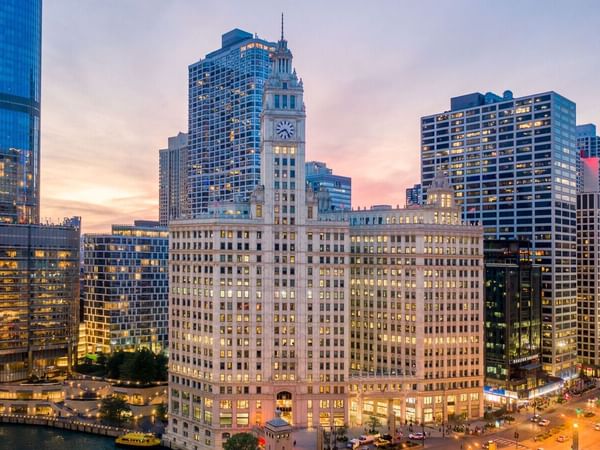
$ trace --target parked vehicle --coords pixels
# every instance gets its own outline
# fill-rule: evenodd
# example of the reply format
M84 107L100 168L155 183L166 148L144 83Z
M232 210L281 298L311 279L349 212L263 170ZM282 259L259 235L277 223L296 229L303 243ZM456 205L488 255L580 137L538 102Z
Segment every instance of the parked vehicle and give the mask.
M410 433L409 435L409 439L414 440L423 440L425 439L425 435L421 432L416 432L414 433Z
M391 442L390 440L382 439L384 438L380 438L375 442L375 446L378 448L387 447Z
M354 450L359 448L361 444L360 445L359 439L358 439L355 438L348 441L346 447L347 448Z
M380 435L378 432L378 434L370 435L363 435L359 436L359 441L360 445L363 445L372 443L381 436Z

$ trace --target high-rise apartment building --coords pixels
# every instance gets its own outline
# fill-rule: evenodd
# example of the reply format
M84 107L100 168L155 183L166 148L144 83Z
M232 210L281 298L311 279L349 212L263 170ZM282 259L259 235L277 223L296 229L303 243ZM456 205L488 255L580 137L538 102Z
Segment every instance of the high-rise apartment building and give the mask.
M306 176L307 184L310 185L317 196L319 205L319 211L324 212L328 212L344 210L351 210L351 178L344 176L333 174L332 169L328 168L326 163L315 161L310 161L306 163Z
M406 189L406 206L417 205L422 205L423 201L422 190L422 184L416 184L412 187Z
M567 378L576 374L576 173L577 158L575 104L553 91L516 98L508 90L503 96L475 93L451 99L451 110L421 118L422 137L422 181L424 198L437 170L448 173L465 219L482 223L486 238L527 240L531 242L535 265L542 265L542 363L545 370L554 375Z
M577 302L578 312L577 316L578 332L577 340L578 358L584 373L589 376L596 377L600 375L600 275L597 270L600 265L600 191L598 170L600 165L598 157L582 158L582 165L587 176L583 178L582 191L578 194L577 207Z
M5 0L0 9L0 51L2 57L2 69L0 73L0 223L35 223L39 222L40 144L41 56L41 34L42 0Z
M581 156L585 158L592 157L596 157L600 156L600 138L597 134L595 124L577 125L577 146Z
M442 423L452 417L477 418L483 414L484 353L483 344L483 236L481 227L464 222L453 198L454 193L443 174L438 174L431 184L427 202L424 206L399 209L381 205L369 209L329 215L334 218L347 220L350 224L351 255L350 268L350 424L355 425L364 424L372 414L386 420L393 431L394 423Z
M168 318L168 234L167 229L152 221L135 221L133 225L113 225L111 234L84 234L84 319L86 327L88 351L110 353L119 350L131 351L141 348L147 348L155 352L166 350Z
M542 304L541 299L541 268L532 264L533 258L530 243L526 241L508 240L485 240L484 245L485 267L485 371L487 396L498 396L489 400L513 407L527 403L534 396L538 386L545 385L546 377L541 369Z
M302 84L292 69L292 55L283 36L273 53L271 77L265 82L261 123L261 180L244 208L233 202L217 205L206 217L171 222L169 316L170 320L169 423L165 439L169 446L193 449L219 448L230 435L271 419L279 408L284 419L297 427L342 425L348 421L347 397L349 336L348 288L349 284L349 236L347 222L319 221L315 195L306 187L305 166L305 113Z
M269 54L276 48L273 43L260 39L242 30L235 29L222 36L222 47L189 67L189 104L188 177L189 207L192 218L206 212L209 206L228 201L248 200L249 196L260 180L260 117L264 84L270 72Z
M159 221L161 226L167 227L170 220L185 217L188 213L187 166L188 140L188 134L179 132L177 136L168 138L168 148L159 150Z
M80 226L79 218L73 218L60 225L0 224L0 382L21 380L33 376L41 377L69 370L76 354L79 305L79 248Z

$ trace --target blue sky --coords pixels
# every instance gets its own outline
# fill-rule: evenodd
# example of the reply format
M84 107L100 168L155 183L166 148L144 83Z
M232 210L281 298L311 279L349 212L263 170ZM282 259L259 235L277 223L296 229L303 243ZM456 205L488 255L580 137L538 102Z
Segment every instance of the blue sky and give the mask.
M600 122L600 2L590 1L335 1L300 1L100 0L48 0L44 1L42 112L42 216L53 218L82 214L85 231L107 231L111 223L128 223L137 218L155 219L158 214L158 149L166 146L167 138L187 129L187 66L220 46L220 34L237 27L276 41L279 35L281 11L285 13L286 37L293 52L296 69L304 81L307 112L307 158L327 161L335 172L353 177L353 205L404 204L404 188L419 181L419 117L448 109L450 97L467 93L512 90L515 96L553 90L577 102L578 123Z

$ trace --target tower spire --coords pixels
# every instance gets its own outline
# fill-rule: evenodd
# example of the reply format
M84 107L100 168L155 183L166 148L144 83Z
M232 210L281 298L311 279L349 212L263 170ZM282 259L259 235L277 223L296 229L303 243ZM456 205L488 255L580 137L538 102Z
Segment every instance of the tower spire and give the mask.
M282 11L281 18L281 39L283 42L284 38L284 14Z

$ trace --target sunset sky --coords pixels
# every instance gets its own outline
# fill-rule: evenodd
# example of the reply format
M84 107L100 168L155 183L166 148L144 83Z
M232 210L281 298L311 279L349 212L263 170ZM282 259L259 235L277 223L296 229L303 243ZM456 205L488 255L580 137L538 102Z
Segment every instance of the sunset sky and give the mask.
M278 39L281 11L285 13L286 38L293 53L295 68L304 81L307 116L307 159L325 161L337 173L353 177L353 206L387 203L404 205L404 189L419 181L419 117L449 109L450 97L476 91L501 93L508 88L517 96L553 90L577 102L578 123L600 122L600 3L596 1L373 1L316 1L86 0L48 0L44 2L42 63L42 217L52 219L81 214L85 232L109 231L111 223L130 223L135 219L158 219L158 149L166 147L168 137L187 130L187 66L220 47L221 34L237 27L269 40Z

